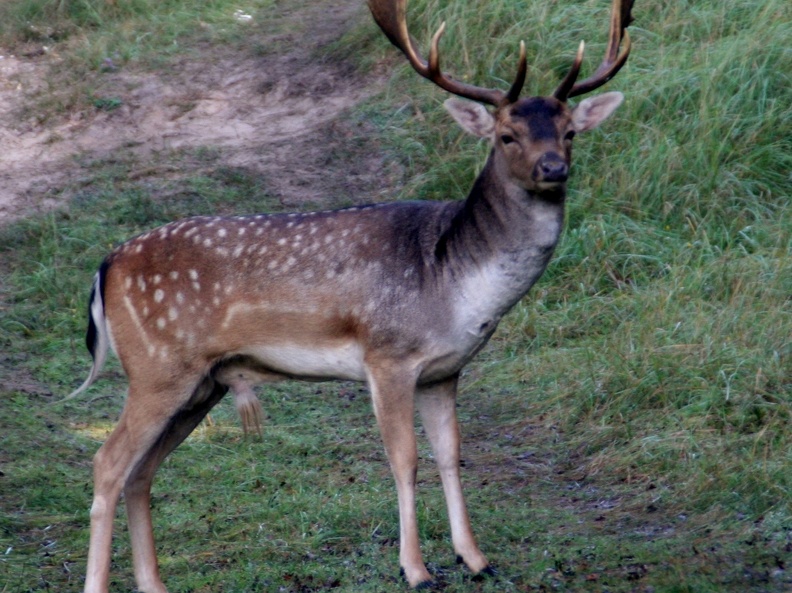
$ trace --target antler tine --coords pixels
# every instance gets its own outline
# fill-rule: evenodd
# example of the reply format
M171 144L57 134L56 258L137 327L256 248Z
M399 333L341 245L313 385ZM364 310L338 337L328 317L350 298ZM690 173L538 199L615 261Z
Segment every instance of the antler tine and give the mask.
M522 44L517 76L508 94L500 90L480 87L460 82L442 73L439 63L439 41L445 31L445 23L441 24L432 39L428 62L424 60L407 28L406 19L406 0L366 0L376 22L391 42L404 53L414 70L423 77L431 81L441 88L455 95L494 106L516 101L525 79L525 52Z
M562 102L566 100L573 87L579 73L582 64L585 47L585 43L581 41L573 64L568 73L554 92L553 96Z
M513 103L517 101L524 85L527 71L526 50L525 41L520 41L520 50L517 74L513 83L505 98L506 103Z
M574 63L568 74L553 94L554 97L561 101L565 101L569 98L590 92L603 85L616 75L628 58L631 47L630 37L627 28L632 21L631 11L634 0L613 0L610 23L609 41L603 61L593 74L581 82L575 83L582 59L582 43ZM619 48L623 41L623 47L620 53Z

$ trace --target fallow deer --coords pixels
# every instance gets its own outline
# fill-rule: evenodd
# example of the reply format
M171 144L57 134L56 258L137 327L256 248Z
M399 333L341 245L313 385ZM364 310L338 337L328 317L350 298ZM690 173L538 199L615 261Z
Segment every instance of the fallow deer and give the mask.
M343 379L366 381L396 484L400 525L400 563L409 586L418 588L433 582L421 557L415 507L417 454L413 411L417 407L434 452L446 499L454 551L474 574L493 572L473 536L460 484L460 436L454 407L460 371L491 337L503 315L524 296L546 268L561 233L573 135L599 126L623 101L621 93L605 93L569 106L566 99L594 90L614 76L628 58L632 0L613 0L606 57L592 76L577 83L583 52L582 42L569 73L551 96L519 98L526 74L525 45L521 44L517 76L509 91L476 87L453 79L440 71L438 46L444 25L435 34L425 61L408 32L405 20L406 0L368 0L371 11L379 26L419 74L449 92L475 102L447 101L445 105L463 129L492 143L491 153L466 200L454 202L400 202L319 212L222 217L195 217L173 222L125 242L109 254L95 276L89 307L88 347L94 360L89 378L72 396L87 388L96 378L111 346L129 379L128 396L118 424L94 457L94 493L85 592L107 592L114 511L124 491L137 585L145 593L165 593L158 569L149 504L153 477L162 460L183 441L231 387L247 427L258 427L261 411L250 385L285 378L315 380Z

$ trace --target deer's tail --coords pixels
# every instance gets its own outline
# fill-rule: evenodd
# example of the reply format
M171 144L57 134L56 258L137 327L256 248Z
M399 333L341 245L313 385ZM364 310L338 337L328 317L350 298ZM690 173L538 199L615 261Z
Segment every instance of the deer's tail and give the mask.
M82 385L61 401L66 401L75 397L84 391L94 383L106 360L110 342L109 333L104 310L104 289L105 279L109 263L105 260L100 267L95 276L88 306L88 326L86 336L86 345L93 359L93 363L89 375Z

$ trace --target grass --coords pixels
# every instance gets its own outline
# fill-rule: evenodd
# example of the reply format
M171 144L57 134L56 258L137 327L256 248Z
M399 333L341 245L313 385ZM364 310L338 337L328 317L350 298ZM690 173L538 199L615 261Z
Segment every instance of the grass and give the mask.
M425 556L450 591L529 591L782 592L792 586L789 563L792 546L792 364L792 207L791 9L786 2L717 2L637 3L633 56L609 88L624 90L627 102L603 128L577 140L567 225L553 263L530 296L505 319L491 344L466 371L458 410L464 426L465 483L474 525L484 549L500 568L501 578L477 582L453 564L440 490L428 451L423 447L419 512ZM205 171L175 190L167 179L131 179L131 156L81 164L90 179L63 210L0 228L0 433L0 591L80 590L84 571L90 496L90 457L112 427L122 402L123 377L115 364L86 399L51 405L83 378L89 362L82 346L85 301L91 276L109 247L133 234L187 214L278 210L260 177L214 164L212 153L173 153L174 167L202 158ZM281 385L260 393L268 418L264 440L245 440L227 401L164 463L155 485L154 518L163 573L171 591L377 591L398 589L396 496L364 391L358 385ZM415 34L424 43L441 19L449 22L443 53L446 70L478 84L503 86L511 78L519 39L528 41L530 93L549 93L562 75L580 38L588 40L587 68L594 68L603 49L607 3L415 2L409 11ZM51 41L74 71L100 72L102 59L114 52L144 68L163 68L162 56L228 40L233 23L230 3L111 3L85 2L5 2L0 9L4 38L24 44L28 20L39 28L55 17L68 34ZM388 91L355 113L376 125L383 143L411 174L400 198L435 199L464 196L487 149L456 131L438 104L445 96L414 75L368 25L349 40L368 45L360 68L388 59L399 66ZM133 590L129 542L120 513L114 546L113 590ZM217 35L193 30L183 11L198 15ZM173 35L144 35L154 24Z
M274 6L273 0L245 0L246 12L239 9L239 3L229 0L213 0L202 2L175 0L130 0L105 2L98 0L30 0L0 3L0 43L12 52L36 55L43 52L52 55L53 66L43 88L37 90L28 110L21 117L42 121L93 108L109 110L120 106L116 97L106 96L104 73L132 67L143 67L165 71L178 67L175 62L185 56L197 59L200 47L208 45L239 47L249 42L250 21L244 19L244 15L259 17L266 22L266 15Z

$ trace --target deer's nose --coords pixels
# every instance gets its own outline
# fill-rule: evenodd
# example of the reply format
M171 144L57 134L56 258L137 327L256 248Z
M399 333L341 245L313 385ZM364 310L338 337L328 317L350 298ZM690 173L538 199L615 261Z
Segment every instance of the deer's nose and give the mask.
M569 172L569 168L565 160L559 155L555 153L548 153L543 155L536 165L534 171L534 179L537 181L555 183L559 183L567 181Z

